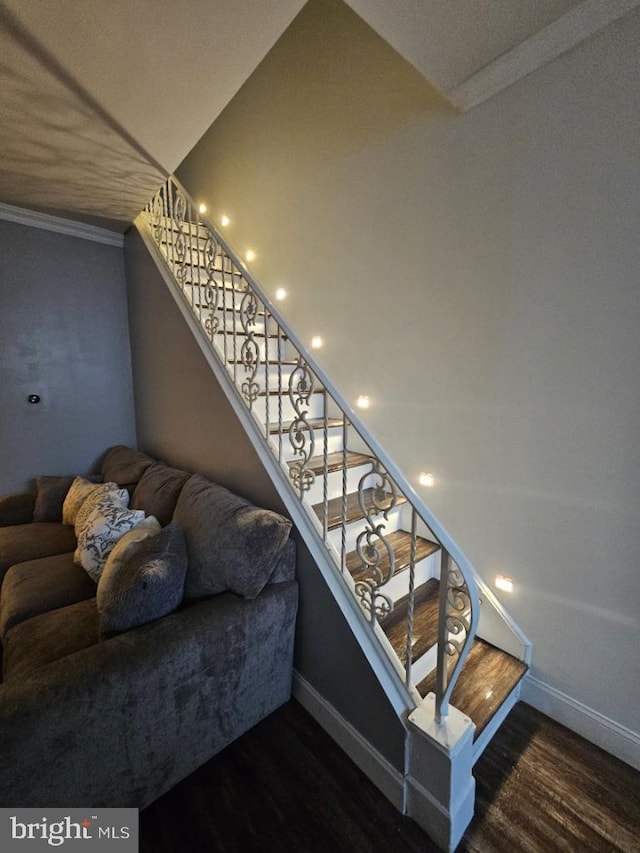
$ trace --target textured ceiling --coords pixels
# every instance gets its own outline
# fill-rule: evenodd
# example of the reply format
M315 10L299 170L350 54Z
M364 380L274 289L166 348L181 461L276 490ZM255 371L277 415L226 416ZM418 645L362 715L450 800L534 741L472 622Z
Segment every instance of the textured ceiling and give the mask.
M105 218L116 230L125 230L165 174L174 170L243 84L302 7L306 0L108 0L0 0L0 203L59 212L77 219ZM346 0L353 9L446 96L465 110L557 55L640 2L634 0ZM534 44L540 60L529 52L520 68L518 46ZM505 74L499 63L515 54ZM499 71L485 85L483 73Z

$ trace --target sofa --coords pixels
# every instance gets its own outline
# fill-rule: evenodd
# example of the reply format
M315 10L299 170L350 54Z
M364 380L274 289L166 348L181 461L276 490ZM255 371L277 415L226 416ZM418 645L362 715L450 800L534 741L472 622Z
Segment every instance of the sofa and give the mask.
M290 537L291 521L269 510L260 509L200 475L178 470L133 449L118 445L106 451L95 477L82 479L104 484L126 497L131 512L159 530L133 547L109 574L116 550L113 546L97 582L78 562L79 535L60 515L80 478L38 477L34 491L0 498L0 633L3 679L0 685L0 807L144 807L290 698L297 595L294 544ZM163 566L173 567L168 593Z

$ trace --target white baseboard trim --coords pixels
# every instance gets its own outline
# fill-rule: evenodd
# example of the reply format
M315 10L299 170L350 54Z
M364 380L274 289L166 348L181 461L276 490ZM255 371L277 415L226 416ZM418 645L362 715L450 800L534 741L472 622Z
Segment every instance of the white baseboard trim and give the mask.
M296 671L293 673L293 696L311 715L398 810L404 810L403 774L395 768L325 699L315 689L309 682Z
M19 224L63 234L113 246L120 247L124 246L124 235L103 228L52 215L2 203L0 203L0 219L14 222Z
M521 699L560 723L640 771L640 734L632 731L551 686L529 675L522 682Z

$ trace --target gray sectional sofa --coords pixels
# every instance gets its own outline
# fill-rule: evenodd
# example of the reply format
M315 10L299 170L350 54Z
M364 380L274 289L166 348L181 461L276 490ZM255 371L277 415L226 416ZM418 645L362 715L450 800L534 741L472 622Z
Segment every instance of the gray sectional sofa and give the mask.
M66 484L58 478L39 478L35 493L0 497L0 637L3 653L3 681L0 685L0 807L144 807L284 702L290 697L297 594L294 542L289 538L290 522L275 513L257 508L203 477L179 471L134 450L121 446L108 450L101 464L100 478L128 488L131 507L155 516L163 527L161 534L184 562L184 598L172 612L128 629L105 632L97 585L74 559L76 540L73 527L61 523L60 510Z

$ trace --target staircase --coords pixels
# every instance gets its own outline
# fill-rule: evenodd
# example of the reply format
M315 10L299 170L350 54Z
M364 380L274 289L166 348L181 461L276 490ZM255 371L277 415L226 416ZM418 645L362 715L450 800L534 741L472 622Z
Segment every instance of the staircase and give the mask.
M518 695L520 682L527 669L530 646L450 537L309 354L224 238L201 215L182 187L171 177L135 222L211 366L244 425L391 702L408 731L408 740L430 764L429 749L445 755L453 778L468 765L466 786L474 789L470 770ZM472 814L455 789L435 795L419 761L409 759L406 775L410 789L405 806L443 846L453 849ZM442 830L442 811L448 816ZM434 815L430 801L438 801ZM426 804L414 805L421 796Z

